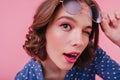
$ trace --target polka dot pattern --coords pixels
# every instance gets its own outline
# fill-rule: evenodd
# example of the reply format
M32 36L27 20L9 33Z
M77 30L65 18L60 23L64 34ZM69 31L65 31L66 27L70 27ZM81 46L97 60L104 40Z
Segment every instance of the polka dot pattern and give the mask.
M66 75L64 80L95 80L95 76L96 74L100 76L103 80L120 80L120 65L119 65L107 55L106 56L106 52L104 52L101 48L97 48L99 49L96 52L96 56L94 60L85 68L82 69L77 66L73 66L71 70L68 71ZM44 80L44 76L43 76L41 64L38 63L32 59L31 59L20 72L18 72L15 78L15 80Z
M99 48L96 53L97 53L97 55L95 61L94 60L96 74L97 74L102 78L105 80L120 80L120 65L116 62L109 57L111 56L106 55L106 51L105 53L101 48Z
M38 62L33 60L32 58L25 66L26 67L22 68L24 69L17 73L17 74L15 78L15 80L44 80L43 74L42 71L42 67Z

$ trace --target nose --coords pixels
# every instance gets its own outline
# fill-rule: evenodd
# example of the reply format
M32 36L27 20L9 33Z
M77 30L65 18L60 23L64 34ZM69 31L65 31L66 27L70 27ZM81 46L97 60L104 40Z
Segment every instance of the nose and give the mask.
M73 47L79 47L83 45L84 45L84 40L83 39L82 32L78 31L77 31L73 33L72 36L71 43Z

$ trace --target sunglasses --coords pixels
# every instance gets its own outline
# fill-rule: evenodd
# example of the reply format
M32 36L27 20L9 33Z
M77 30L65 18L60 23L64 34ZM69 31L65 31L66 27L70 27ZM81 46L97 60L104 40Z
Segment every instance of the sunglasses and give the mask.
M82 6L79 0L61 0L59 1L63 4L62 5L66 12L68 12L68 13L73 15L76 14L80 13L80 11L82 8ZM100 23L102 20L102 14L100 9L97 3L96 2L92 2L90 5L91 10L90 13L91 11L91 16L92 20L96 23Z

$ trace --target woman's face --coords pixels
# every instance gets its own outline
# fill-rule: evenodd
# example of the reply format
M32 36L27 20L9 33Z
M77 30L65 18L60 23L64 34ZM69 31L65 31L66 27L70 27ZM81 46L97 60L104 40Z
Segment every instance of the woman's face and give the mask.
M82 3L82 8L79 14L73 15L72 15L68 13L62 8L60 8L60 9L55 16L54 20L52 20L48 26L46 33L46 39L47 43L46 45L46 49L48 56L47 60L48 60L54 64L50 64L52 65L55 64L57 67L63 70L69 70L73 65L81 54L88 44L89 40L89 35L91 34L92 28L92 20L90 18L89 7L84 3Z

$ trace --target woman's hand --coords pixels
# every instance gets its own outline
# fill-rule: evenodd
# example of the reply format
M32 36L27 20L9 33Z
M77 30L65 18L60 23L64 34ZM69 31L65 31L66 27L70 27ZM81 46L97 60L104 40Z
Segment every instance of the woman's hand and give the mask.
M117 12L112 12L107 14L103 14L103 19L101 23L100 24L103 31L108 38L114 43L120 47L120 11L115 11Z

